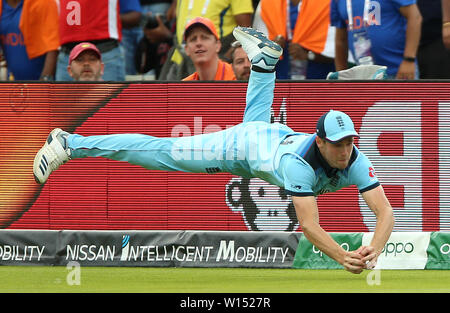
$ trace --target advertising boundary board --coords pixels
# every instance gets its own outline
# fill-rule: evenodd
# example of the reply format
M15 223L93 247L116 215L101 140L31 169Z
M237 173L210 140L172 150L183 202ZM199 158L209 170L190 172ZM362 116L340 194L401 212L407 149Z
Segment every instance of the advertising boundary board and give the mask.
M165 267L240 267L263 268L338 269L342 267L316 248L299 232L196 231L86 231L58 230L0 230L0 265L55 265L64 266L75 261L81 266ZM450 269L450 232L393 232L379 258L375 269ZM355 250L360 246L369 244L373 233L331 233L332 237L346 250Z
M297 232L195 231L78 231L64 230L58 231L0 230L0 265L56 265L65 266L71 262L76 262L81 266L169 267L226 267L291 268L301 234Z
M374 269L450 269L450 232L393 232L378 258L377 263ZM299 244L293 264L293 268L314 269L342 269L343 267L335 261L325 255L308 241L303 235L299 240ZM330 233L334 240L342 246L345 250L350 251L355 250L362 245L369 245L374 233Z

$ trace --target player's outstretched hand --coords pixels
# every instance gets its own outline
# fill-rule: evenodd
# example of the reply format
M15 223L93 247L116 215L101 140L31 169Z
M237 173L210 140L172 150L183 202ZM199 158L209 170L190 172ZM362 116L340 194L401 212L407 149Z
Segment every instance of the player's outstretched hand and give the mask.
M342 264L346 270L352 273L356 274L360 274L366 267L366 265L364 261L363 263L363 258L361 254L360 254L357 249L356 251L351 251L347 252L344 259L344 263Z

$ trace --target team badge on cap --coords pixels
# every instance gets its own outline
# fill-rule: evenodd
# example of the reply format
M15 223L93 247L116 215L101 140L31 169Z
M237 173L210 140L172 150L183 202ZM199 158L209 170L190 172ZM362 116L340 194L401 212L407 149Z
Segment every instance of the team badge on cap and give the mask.
M331 110L320 117L317 123L317 136L323 139L325 139L333 143L338 142L347 137L359 137L358 133L355 131L353 122L349 116L343 112L339 111Z

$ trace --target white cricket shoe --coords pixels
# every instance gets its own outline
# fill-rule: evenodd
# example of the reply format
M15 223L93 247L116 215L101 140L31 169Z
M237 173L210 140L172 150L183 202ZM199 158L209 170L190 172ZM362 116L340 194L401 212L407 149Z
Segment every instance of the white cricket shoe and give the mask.
M51 131L45 143L42 148L38 151L34 159L33 170L34 177L37 183L42 184L46 182L48 178L51 173L69 160L70 156L70 149L61 145L60 138L65 141L66 140L61 136L63 135L69 134L58 128Z
M237 26L233 31L234 36L241 44L249 59L253 65L268 71L273 71L275 66L283 52L283 49L276 43L270 40L262 33L254 29L245 27L241 27Z

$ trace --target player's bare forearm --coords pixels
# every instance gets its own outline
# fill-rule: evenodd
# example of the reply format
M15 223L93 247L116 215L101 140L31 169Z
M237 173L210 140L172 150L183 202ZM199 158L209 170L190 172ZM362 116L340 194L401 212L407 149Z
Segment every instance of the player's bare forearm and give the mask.
M345 251L323 228L319 225L318 210L316 201L313 196L307 197L296 197L292 197L297 216L301 225L303 233L310 242L316 247L328 256L344 266L345 269L353 273L361 273L365 265L360 254L350 251Z
M310 242L317 248L325 254L336 261L344 267L348 271L352 273L357 274L361 273L365 267L365 261L362 260L362 256L358 252L348 251L344 250L318 223L314 222L310 223L301 223L303 233Z
M392 208L386 206L377 216L377 221L375 230L373 238L371 242L371 246L375 247L375 251L378 255L382 251L392 232L394 224L394 218L392 212Z
M362 194L362 196L370 208L374 213L377 219L374 235L370 244L373 249L370 253L362 253L366 257L363 259L368 261L375 260L381 252L389 238L392 232L395 222L392 208L381 185L375 188Z
M314 222L309 223L301 223L303 233L306 237L314 246L327 255L331 258L337 261L338 263L343 264L345 256L345 251L318 223Z

